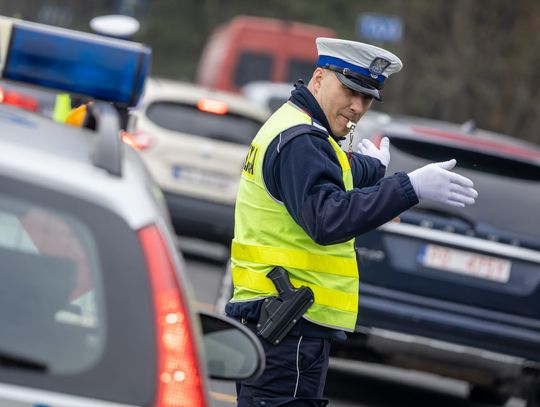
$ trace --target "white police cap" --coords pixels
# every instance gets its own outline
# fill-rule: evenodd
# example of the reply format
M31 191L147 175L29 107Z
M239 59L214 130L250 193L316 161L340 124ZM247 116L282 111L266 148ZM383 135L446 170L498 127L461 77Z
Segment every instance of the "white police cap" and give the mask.
M329 38L317 38L316 42L318 53L318 57L317 66L335 71L337 76L342 83L355 91L372 96L378 100L381 100L380 91L383 87L385 79L392 74L398 72L402 69L403 65L401 61L397 56L390 52L381 48L369 44L341 39Z

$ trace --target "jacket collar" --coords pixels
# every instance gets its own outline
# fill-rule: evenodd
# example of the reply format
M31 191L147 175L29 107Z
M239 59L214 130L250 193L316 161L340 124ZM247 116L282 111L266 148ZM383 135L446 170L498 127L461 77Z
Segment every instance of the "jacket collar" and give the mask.
M292 90L290 99L288 100L306 113L316 122L324 127L335 141L340 141L346 137L337 137L332 133L326 117L322 109L313 95L305 85L302 80L298 80L294 85L295 89Z

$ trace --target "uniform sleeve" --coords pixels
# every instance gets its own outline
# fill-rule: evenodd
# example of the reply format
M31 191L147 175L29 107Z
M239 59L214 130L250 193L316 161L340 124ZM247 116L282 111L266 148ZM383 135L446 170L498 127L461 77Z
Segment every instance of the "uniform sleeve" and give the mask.
M276 152L275 143L270 144L263 170L268 190L273 196L284 204L291 216L316 243L324 245L342 242L367 232L385 223L416 204L418 200L407 175L401 172L381 179L372 184L377 176L372 172L362 173L364 166L355 164L357 175L358 187L346 193L342 178L340 166L335 153L328 141L316 136L305 134L296 137L285 145L280 151ZM369 186L361 187L362 180Z
M384 177L386 168L378 159L365 155L353 152L352 157L351 168L353 176L354 187L358 188L375 185L378 181Z

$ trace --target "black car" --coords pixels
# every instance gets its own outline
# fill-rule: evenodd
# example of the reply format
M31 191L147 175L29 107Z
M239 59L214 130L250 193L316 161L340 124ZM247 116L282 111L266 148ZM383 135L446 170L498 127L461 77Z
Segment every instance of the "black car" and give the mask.
M422 203L403 213L399 222L390 222L371 232L357 238L360 279L359 314L355 331L346 342L334 342L331 356L360 360L429 372L471 383L469 397L475 400L503 404L511 395L528 399L528 407L540 405L540 373L540 166L540 148L509 137L474 129L470 122L465 126L410 117L395 118L374 112L359 123L353 144L357 144L360 138L371 138L376 144L384 135L390 138L391 159L387 174L402 171L409 172L431 162L457 159L456 172L472 179L479 194L475 204L462 209L436 204ZM224 275L216 306L222 313L231 294L230 269Z
M369 136L376 142L387 135L391 142L391 159L387 174L397 171L411 171L431 162L458 159L455 171L473 180L479 195L474 205L460 209L425 202L401 214L400 222L392 222L357 238L360 275L359 313L356 331L345 344L334 346L334 356L361 359L434 373L466 381L471 384L470 399L503 403L513 394L529 400L528 407L540 404L540 194L540 148L508 137L475 129L470 124L463 126L404 117L396 118Z

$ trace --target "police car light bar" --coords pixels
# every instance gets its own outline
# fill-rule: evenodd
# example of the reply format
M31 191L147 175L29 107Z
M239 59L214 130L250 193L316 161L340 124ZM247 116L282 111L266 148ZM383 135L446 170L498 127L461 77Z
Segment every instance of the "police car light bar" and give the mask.
M150 70L151 49L143 44L60 28L0 16L0 77L7 79L20 81L113 102L128 106L135 106L143 90L144 81Z

